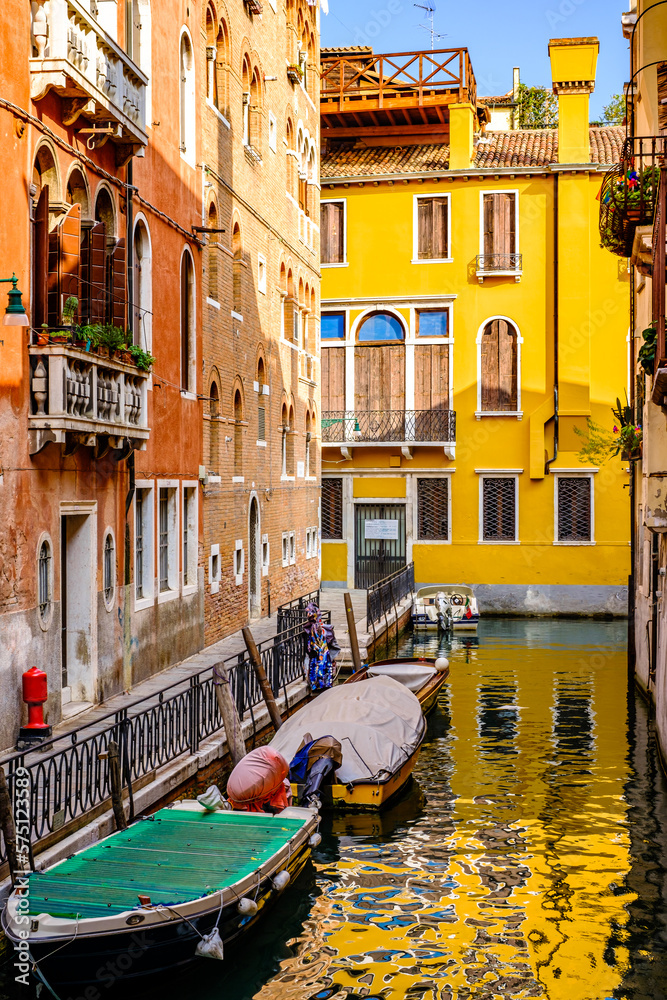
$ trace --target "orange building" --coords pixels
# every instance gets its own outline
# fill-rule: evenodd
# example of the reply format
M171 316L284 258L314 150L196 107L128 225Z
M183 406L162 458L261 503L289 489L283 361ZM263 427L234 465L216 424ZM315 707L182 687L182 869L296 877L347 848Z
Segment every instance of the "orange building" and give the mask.
M203 645L200 466L201 446L201 252L202 186L198 147L200 126L196 89L205 75L200 37L201 5L195 0L168 0L157 6L149 0L50 0L31 3L6 0L0 31L0 156L5 210L0 215L0 278L17 275L29 326L3 326L0 341L0 668L4 701L0 727L0 747L11 745L21 722L21 673L36 663L49 677L48 719L53 724L198 650Z

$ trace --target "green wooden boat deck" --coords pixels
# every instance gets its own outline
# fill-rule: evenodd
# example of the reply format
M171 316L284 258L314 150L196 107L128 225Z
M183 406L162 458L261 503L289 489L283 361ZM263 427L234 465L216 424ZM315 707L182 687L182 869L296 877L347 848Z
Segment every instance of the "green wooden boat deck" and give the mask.
M29 884L30 915L47 913L53 916L86 919L114 915L139 906L138 894L149 896L153 904L175 905L216 892L243 879L269 860L304 824L303 820L273 818L260 814L226 812L202 813L162 808L151 818L139 822L130 828L84 850L50 871L31 874Z

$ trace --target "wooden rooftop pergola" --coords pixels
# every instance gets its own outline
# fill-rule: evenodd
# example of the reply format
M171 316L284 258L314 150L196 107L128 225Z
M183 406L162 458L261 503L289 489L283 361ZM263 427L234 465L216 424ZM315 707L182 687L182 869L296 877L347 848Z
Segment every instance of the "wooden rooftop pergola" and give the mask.
M419 135L442 133L449 126L449 105L468 101L476 108L476 82L467 48L382 54L374 54L367 50L335 50L322 52L320 102L322 134L344 138L360 136L385 135L398 128L403 133Z

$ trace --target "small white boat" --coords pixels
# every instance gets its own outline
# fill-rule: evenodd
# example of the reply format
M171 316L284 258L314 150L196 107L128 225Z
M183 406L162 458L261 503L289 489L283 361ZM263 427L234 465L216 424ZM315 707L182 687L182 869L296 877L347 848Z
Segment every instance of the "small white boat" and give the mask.
M416 592L412 613L413 628L417 630L430 629L438 629L443 631L458 630L474 630L479 622L479 615L477 601L472 588L466 585L442 585L422 588Z

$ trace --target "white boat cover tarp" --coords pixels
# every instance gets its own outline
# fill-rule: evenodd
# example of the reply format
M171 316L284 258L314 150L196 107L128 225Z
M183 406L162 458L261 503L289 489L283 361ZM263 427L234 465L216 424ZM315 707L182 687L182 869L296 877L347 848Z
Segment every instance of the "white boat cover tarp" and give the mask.
M419 700L402 684L390 677L383 676L334 687L324 692L285 722L269 745L291 762L307 733L314 739L331 735L342 744L343 763L336 773L336 780L341 783L381 780L396 772L420 744L424 730L424 721Z
M401 663L374 665L368 667L368 677L390 677L398 681L414 693L418 691L438 672L432 665L409 662L410 663Z

